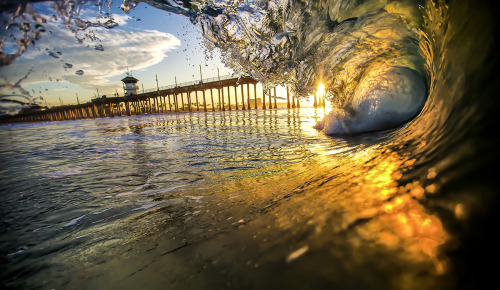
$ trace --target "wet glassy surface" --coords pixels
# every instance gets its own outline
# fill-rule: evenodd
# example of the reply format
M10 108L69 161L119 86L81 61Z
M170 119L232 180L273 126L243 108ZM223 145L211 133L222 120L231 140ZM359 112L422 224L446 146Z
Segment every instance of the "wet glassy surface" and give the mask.
M403 142L408 127L386 132L336 138L324 135L311 127L324 112L310 108L297 110L270 110L148 115L144 116L3 126L1 131L2 189L2 253L8 269L2 275L2 283L9 287L38 288L108 287L157 288L167 284L173 288L196 287L249 288L270 287L323 287L334 285L350 288L403 288L428 287L453 288L455 269L442 247L458 238L444 228L443 224L465 219L474 201L434 198L443 182L438 164L428 163L422 151L431 151L425 141ZM443 216L436 213L435 201L450 213Z

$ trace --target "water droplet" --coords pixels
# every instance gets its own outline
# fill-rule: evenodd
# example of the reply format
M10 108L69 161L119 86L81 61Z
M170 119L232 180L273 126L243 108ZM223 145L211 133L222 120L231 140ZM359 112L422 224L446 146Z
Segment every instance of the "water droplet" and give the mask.
M104 23L104 27L108 29L111 29L119 25L117 24L119 23L117 23L110 19L109 21L108 19L108 21Z
M37 24L35 25L35 29L36 29L40 32L44 32L46 31L43 25L39 24Z
M104 49L102 45L103 44L98 44L100 45L94 46L94 49L100 51L104 51Z
M63 67L66 68L71 68L74 66L72 64L68 63L64 63Z
M84 73L84 71L82 70L78 70L74 73L78 75L83 75Z
M59 58L59 56L54 53L50 51L49 50L48 55L55 58Z

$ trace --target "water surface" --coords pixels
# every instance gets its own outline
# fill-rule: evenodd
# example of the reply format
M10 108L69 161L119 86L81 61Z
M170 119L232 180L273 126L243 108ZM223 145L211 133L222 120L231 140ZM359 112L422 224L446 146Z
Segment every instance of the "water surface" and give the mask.
M325 112L309 108L297 110L269 110L149 115L74 121L7 125L1 127L2 193L1 213L2 227L1 244L3 264L2 284L10 288L161 288L166 285L174 289L197 288L321 288L326 287L383 289L454 288L461 261L443 250L454 245L463 233L447 229L444 225L466 221L474 204L473 197L465 190L466 199L441 197L443 181L438 164L423 160L421 151L430 151L426 142L402 143L405 127L391 131L338 138L327 136L311 127Z

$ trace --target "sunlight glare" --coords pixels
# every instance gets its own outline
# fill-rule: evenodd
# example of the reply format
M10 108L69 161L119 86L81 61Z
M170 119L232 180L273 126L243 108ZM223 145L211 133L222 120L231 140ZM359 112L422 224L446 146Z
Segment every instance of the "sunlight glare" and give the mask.
M324 94L325 92L325 88L323 84L324 83L320 83L318 87L318 93L320 94Z

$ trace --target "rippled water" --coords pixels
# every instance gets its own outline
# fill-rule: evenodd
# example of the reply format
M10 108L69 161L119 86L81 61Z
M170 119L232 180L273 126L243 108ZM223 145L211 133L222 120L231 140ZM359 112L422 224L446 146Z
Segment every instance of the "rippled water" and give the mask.
M209 43L221 49L229 65L271 85L283 82L295 84L295 93L303 96L313 91L321 80L334 107L327 117L313 109L179 114L2 126L0 130L1 162L1 220L2 286L17 288L164 288L232 288L449 289L478 289L496 278L495 268L487 265L498 252L494 232L496 227L498 142L496 120L498 82L498 42L494 37L498 27L489 4L466 1L423 1L416 4L411 1L247 1L243 2L215 1L145 1L159 8L190 17L196 25L202 25ZM380 132L346 135L338 133L360 133L368 129ZM422 82L425 86L425 103L421 103Z
M362 138L353 140L352 144L325 136L312 128L318 114L312 109L289 112L284 110L198 114L163 115L5 126L1 128L2 193L2 256L8 267L2 278L4 286L38 287L47 283L49 287L57 287L65 284L76 285L100 268L89 267L89 273L82 274L82 266L96 263L110 266L128 257L131 246L140 251L145 250L143 243L156 243L152 249L173 245L182 246L208 241L227 231L232 231L258 217L261 210L268 210L276 203L300 189L302 176L315 173L309 168L312 164L323 166L328 156L347 155L367 147ZM140 263L112 274L123 277L144 266ZM156 250L149 257L151 263L158 258ZM154 285L161 285L162 281L153 281ZM368 144L377 139L372 135Z
M428 141L400 142L400 136L406 129L339 138L327 136L311 128L324 113L311 108L296 110L268 110L158 115L2 126L0 131L2 172L1 230L2 280L3 287L26 288L161 288L165 286L176 289L217 287L228 288L321 288L325 287L387 289L403 289L426 288L453 289L459 279L456 275L468 261L451 253L466 232L455 227L468 227L473 213L489 208L482 199L492 194L486 185L468 179L465 187L448 185L457 173L463 178L460 168L443 169L441 164L428 159ZM469 186L483 191L479 196L470 191Z

